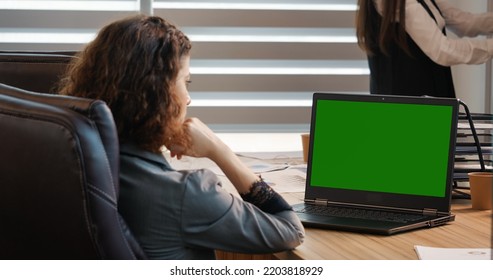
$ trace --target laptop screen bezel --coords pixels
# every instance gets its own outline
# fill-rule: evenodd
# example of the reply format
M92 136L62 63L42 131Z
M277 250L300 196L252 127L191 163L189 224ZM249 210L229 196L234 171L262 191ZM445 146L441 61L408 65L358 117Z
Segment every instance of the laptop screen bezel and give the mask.
M310 141L307 166L307 173L305 193L305 199L326 199L331 203L395 208L399 208L422 211L424 209L429 209L431 205L438 212L450 212L453 180L454 162L458 117L459 103L457 99L447 98L378 95L372 94L340 93L329 93L317 92L313 94L313 102L311 118L310 137ZM449 106L452 108L451 133L449 148L449 157L447 169L447 180L446 184L445 197L438 197L404 194L397 194L377 192L352 190L333 188L326 186L312 186L311 183L312 166L314 133L316 124L317 102L320 100L354 101L361 102L376 102L405 104L434 105ZM355 166L355 170L364 167L359 167Z

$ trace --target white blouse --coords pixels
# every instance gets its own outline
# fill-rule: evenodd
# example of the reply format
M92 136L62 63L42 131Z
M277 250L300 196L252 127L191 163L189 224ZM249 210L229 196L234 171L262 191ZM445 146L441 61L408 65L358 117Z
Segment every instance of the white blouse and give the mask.
M434 0L441 11L437 10L430 0L424 0L434 15L436 22L417 0L406 0L406 30L409 35L428 57L438 64L445 66L449 66L459 64L478 64L486 62L493 57L493 38L462 38L463 36L472 37L480 35L488 35L493 34L493 13L488 13L474 14L463 11L453 6L446 0ZM452 38L446 36L441 32L444 27L453 32L461 38ZM382 2L387 0L374 0L377 10L381 15L383 6Z

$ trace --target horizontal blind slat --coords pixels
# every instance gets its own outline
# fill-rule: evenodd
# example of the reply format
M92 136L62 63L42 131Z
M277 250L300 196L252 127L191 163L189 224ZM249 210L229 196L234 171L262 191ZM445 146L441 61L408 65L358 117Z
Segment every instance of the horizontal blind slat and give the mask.
M138 13L141 8L152 8L152 12L173 22L189 36L193 44L191 65L192 83L190 90L192 102L188 111L191 116L198 116L215 129L223 131L298 131L307 129L310 121L312 92L367 92L369 83L368 68L365 55L357 46L354 28L356 0L187 0L178 1L164 0L155 0L147 7L136 0L96 1L22 1L0 1L0 50L71 50L78 51L93 38L100 28L113 20Z

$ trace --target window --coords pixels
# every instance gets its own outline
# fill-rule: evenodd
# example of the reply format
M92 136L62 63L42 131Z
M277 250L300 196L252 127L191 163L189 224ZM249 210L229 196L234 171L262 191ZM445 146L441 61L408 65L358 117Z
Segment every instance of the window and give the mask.
M78 50L85 44L92 39L99 28L110 21L126 15L135 14L139 11L138 0L109 0L105 1L91 0L80 1L72 0L54 0L50 1L38 0L26 0L4 1L0 0L0 50L35 50L39 51L60 50Z
M112 20L140 12L152 13L172 21L188 35L193 43L191 67L192 81L190 92L192 100L188 115L199 117L216 131L223 132L303 132L309 129L312 93L316 91L340 92L345 91L367 92L369 72L365 56L357 46L354 31L354 15L356 8L356 0L213 0L161 0L57 1L0 1L0 50L78 50L93 38L98 29Z

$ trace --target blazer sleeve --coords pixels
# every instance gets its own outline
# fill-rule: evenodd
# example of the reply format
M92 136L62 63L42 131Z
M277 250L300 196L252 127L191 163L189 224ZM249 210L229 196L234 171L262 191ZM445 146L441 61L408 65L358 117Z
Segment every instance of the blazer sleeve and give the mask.
M252 204L244 201L240 198L231 194L222 188L220 181L213 172L205 170L189 171L185 178L186 189L182 201L183 208L181 212L182 232L184 239L188 246L196 246L242 253L267 253L283 251L295 248L303 242L304 234L304 229L298 218L292 210L287 210L272 214L264 212Z

